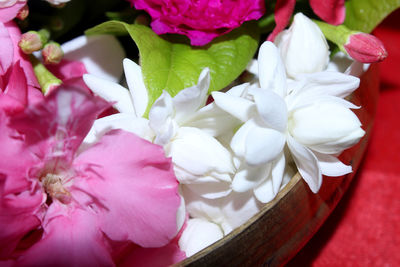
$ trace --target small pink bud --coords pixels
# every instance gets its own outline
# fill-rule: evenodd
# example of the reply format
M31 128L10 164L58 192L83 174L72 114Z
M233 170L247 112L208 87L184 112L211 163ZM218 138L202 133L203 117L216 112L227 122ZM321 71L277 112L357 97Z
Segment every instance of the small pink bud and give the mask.
M28 17L29 13L29 9L28 5L26 5L22 8L21 8L17 14L16 18L21 19L19 20L24 20Z
M58 43L54 42L49 42L49 43L45 45L42 51L42 55L44 63L45 64L58 64L62 59L64 55L63 51L62 51L61 47Z
M370 63L383 61L387 56L387 52L383 44L379 39L372 35L364 33L356 33L350 35L347 42L344 46L347 53L354 59L360 62L365 63Z
M30 31L23 34L22 35L20 40L18 44L22 51L26 54L30 54L41 49L44 45L40 36L38 32L34 31Z

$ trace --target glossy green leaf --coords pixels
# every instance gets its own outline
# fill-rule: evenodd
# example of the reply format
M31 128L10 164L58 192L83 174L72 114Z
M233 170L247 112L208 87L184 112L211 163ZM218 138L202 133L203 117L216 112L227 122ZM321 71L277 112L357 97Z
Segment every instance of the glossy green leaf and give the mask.
M203 68L208 67L211 73L211 82L209 91L219 90L227 86L242 73L253 56L258 46L258 40L259 36L256 24L248 23L226 35L220 37L216 39L210 44L203 47L193 47L186 43L170 42L154 33L150 28L142 25L132 24L132 25L117 21L110 21L99 25L87 31L86 34L111 34L120 35L129 33L139 49L140 57L140 63L142 70L144 82L149 94L149 105L147 110L161 94L164 89L173 96L183 89L192 86L196 84L200 73Z
M347 27L351 29L369 33L387 16L396 9L400 7L400 0L350 0L346 2L346 18L344 23Z

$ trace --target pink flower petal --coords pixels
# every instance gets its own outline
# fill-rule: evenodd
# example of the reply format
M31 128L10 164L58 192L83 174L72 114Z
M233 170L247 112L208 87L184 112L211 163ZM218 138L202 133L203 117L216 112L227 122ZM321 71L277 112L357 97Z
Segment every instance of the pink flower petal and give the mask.
M13 44L7 28L4 24L0 22L0 75L4 75L12 64L13 60Z
M36 87L35 91L41 92L36 88L39 88L39 85L33 70L33 68L29 60L28 56L24 54L18 46L18 43L21 37L21 33L18 27L14 21L11 21L4 24L7 28L9 34L14 48L13 57L13 62L21 61L20 62L21 66L25 73L27 80L28 87L29 86Z
M30 146L31 151L43 159L46 157L58 157L62 158L68 162L71 162L72 158L82 141L88 133L93 122L101 112L110 106L109 104L100 98L91 95L82 89L70 87L69 88L59 87L48 95L45 100L33 106L29 106L21 115L16 116L11 119L11 126L25 135L26 144Z
M14 64L11 70L11 73L9 78L8 83L4 91L4 95L6 95L13 100L7 103L12 103L12 105L4 106L4 110L8 113L21 111L27 104L27 85L25 75L19 61Z
M160 267L169 266L183 260L187 257L184 252L180 250L178 243L178 239L174 238L171 242L164 246L159 248L145 248L137 246L133 248L128 255L124 258L122 262L119 262L118 266L123 267L128 267L132 266L139 267L149 267L147 266L156 267Z
M31 166L35 160L26 148L16 132L8 127L7 128L8 119L4 113L0 111L0 142L1 146L0 153L0 175L3 174L5 180L0 185L0 192L2 196L11 193L17 193L29 187L31 183L26 179L27 166Z
M275 8L275 19L276 25L274 29L270 35L269 35L267 40L273 42L276 36L277 35L288 25L290 18L294 10L296 0L277 0Z
M40 220L34 215L43 201L43 196L41 192L37 191L33 193L26 191L20 194L12 194L4 195L1 188L1 177L0 180L0 230L0 258L9 258L21 239L30 231L36 229L40 224Z
M109 248L104 237L99 229L93 214L78 208L71 207L64 216L60 210L66 207L54 206L58 204L53 203L52 212L61 213L54 217L49 210L47 216L52 217L43 227L44 231L42 239L27 250L23 254L18 260L16 266L56 266L60 267L65 266L114 266L111 258Z
M83 63L79 61L69 61L64 59L58 64L52 65L48 65L47 67L53 74L64 82L77 87L90 91L90 90L86 85L82 77L83 75L88 73Z
M20 9L24 7L26 5L26 1L18 1L18 2L13 5L13 6L2 8L0 8L0 22L7 22L15 18L17 15Z
M345 0L326 0L322 1L318 0L309 0L312 9L313 9L314 13L318 15L320 18L329 23L334 25L338 25L343 23L345 18Z
M180 198L177 187L178 183L175 177L170 159L165 158L163 148L153 144L130 133L120 130L114 130L103 136L97 144L80 154L74 162L75 169L85 172L88 178L76 180L74 185L78 190L87 192L97 199L104 207L97 210L99 218L100 227L109 238L116 241L125 241L129 240L144 247L159 247L167 244L177 233L177 211L180 204Z

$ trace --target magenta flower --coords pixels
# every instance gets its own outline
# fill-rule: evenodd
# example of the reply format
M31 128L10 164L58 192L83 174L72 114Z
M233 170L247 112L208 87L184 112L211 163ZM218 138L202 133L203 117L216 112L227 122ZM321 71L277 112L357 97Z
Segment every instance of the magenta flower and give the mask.
M152 18L151 28L158 34L173 33L186 35L191 41L191 45L205 45L218 36L228 33L233 29L239 27L243 22L260 18L265 12L264 0L239 0L235 1L231 0L226 1L216 0L199 0L199 1L185 0L127 0L134 5L136 9L142 9L149 13Z
M165 158L162 148L125 131L119 130L110 131L96 144L86 149L79 148L94 120L109 104L100 98L94 97L81 89L60 87L49 93L46 99L33 106L29 106L20 114L9 117L0 112L0 222L0 260L13 260L16 266L110 266L114 265L112 244L134 243L142 247L160 247L166 245L177 233L177 211L180 204L180 197L177 190L178 183L174 175L170 159Z
M345 18L345 9L344 0L327 0L323 1L315 0L309 0L310 5L316 15L317 15L323 20L329 23L334 25L338 25L343 23ZM273 31L268 37L268 41L274 41L275 38L288 24L296 3L296 0L277 0L275 8L275 18L276 26Z

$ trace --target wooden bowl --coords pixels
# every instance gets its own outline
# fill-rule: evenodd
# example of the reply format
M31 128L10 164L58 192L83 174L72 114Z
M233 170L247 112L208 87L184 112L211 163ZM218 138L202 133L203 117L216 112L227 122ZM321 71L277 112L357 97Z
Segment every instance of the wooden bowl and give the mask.
M341 177L324 177L321 189L317 194L312 193L298 172L272 202L266 204L259 213L254 216L246 223L233 231L222 239L174 266L279 266L284 264L292 258L306 243L313 236L330 214L348 187L360 163L368 142L374 119L379 93L379 72L378 65L373 64L361 78L360 88L352 95L350 100L355 104L362 106L362 109L354 110L361 121L366 134L358 144L352 148L345 151L340 155L340 159L347 164L351 164L354 172Z

